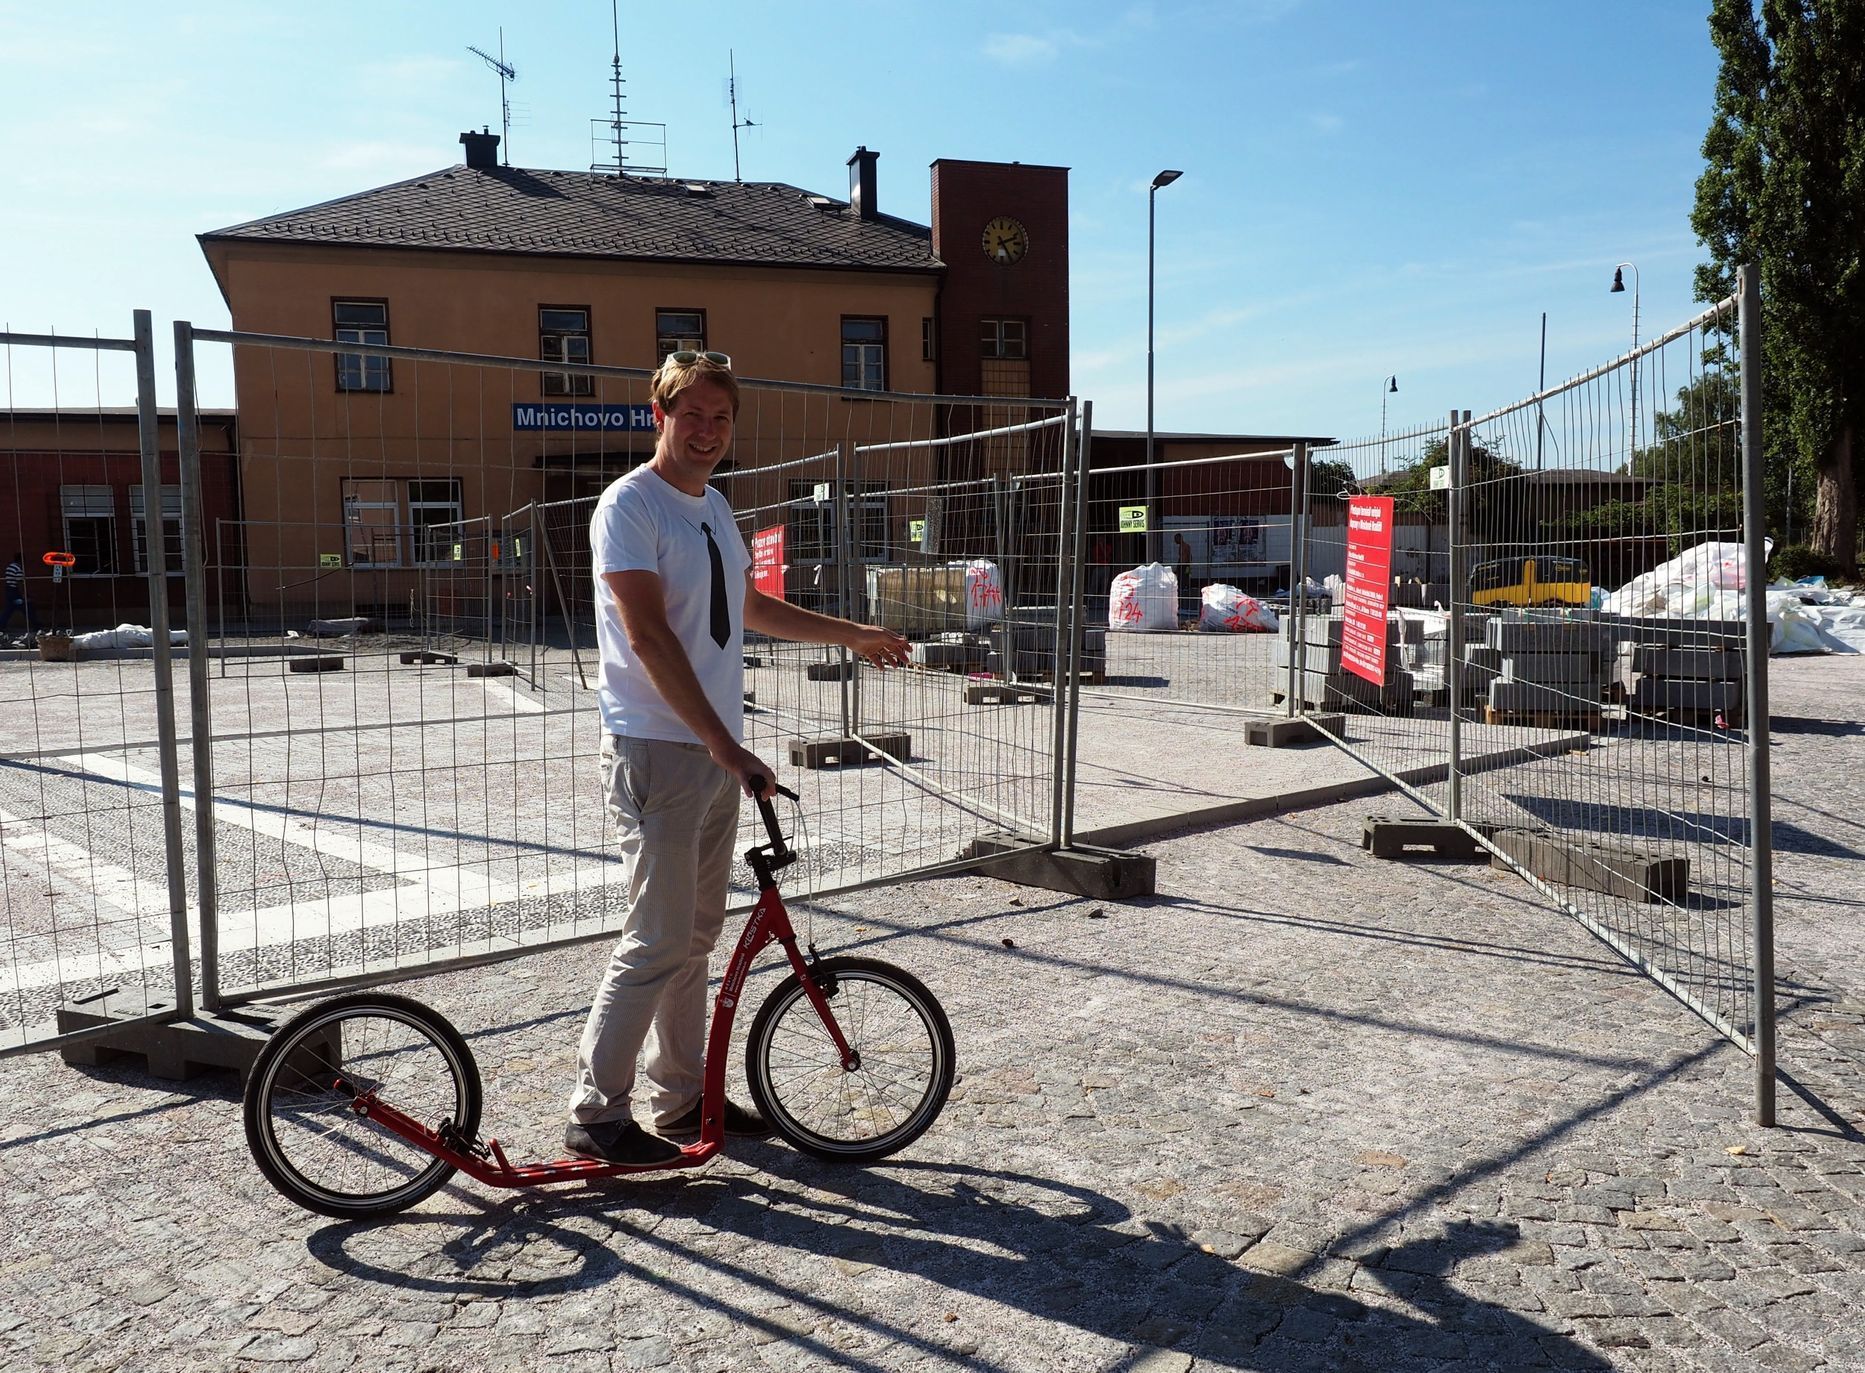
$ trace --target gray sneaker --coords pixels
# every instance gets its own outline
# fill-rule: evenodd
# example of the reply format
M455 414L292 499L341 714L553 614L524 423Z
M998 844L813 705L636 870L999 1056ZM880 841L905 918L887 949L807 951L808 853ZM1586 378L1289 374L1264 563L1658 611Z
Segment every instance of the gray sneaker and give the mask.
M665 1165L679 1158L683 1152L679 1146L648 1132L632 1119L586 1124L571 1122L565 1131L565 1147L572 1153L612 1163L636 1166Z

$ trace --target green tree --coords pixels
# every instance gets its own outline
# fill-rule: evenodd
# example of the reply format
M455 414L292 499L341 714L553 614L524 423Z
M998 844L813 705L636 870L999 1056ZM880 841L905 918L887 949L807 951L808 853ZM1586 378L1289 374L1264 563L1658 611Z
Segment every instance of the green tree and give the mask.
M1730 294L1740 264L1759 264L1763 299L1763 414L1772 488L1783 488L1790 464L1814 474L1815 496L1809 543L1850 571L1856 569L1862 424L1865 420L1865 7L1856 0L1761 0L1758 15L1755 0L1714 0L1709 25L1722 59L1691 224L1711 256L1696 272L1696 291L1706 303Z

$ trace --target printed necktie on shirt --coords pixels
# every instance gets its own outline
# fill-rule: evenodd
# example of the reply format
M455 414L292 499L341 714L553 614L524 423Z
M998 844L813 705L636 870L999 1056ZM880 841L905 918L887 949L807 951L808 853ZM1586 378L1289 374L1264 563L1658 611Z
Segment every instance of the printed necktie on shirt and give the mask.
M731 629L722 557L708 524L702 523L700 527L707 540L711 581L710 630L712 638L722 650L729 641Z

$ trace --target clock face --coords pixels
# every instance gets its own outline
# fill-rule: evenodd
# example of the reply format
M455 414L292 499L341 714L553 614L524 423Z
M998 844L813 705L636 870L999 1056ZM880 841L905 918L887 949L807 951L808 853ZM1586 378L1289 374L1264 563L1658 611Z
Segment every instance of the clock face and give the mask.
M982 244L985 255L994 262L1007 265L1016 263L1024 256L1029 246L1028 235L1023 225L1013 217L1001 216L992 219L984 226Z

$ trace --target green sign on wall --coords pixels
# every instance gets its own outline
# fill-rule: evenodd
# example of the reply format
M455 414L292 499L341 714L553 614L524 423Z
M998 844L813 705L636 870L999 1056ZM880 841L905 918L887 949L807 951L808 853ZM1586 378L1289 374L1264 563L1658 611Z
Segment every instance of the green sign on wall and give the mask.
M1119 507L1119 533L1146 533L1148 528L1147 515L1147 507L1143 505Z

